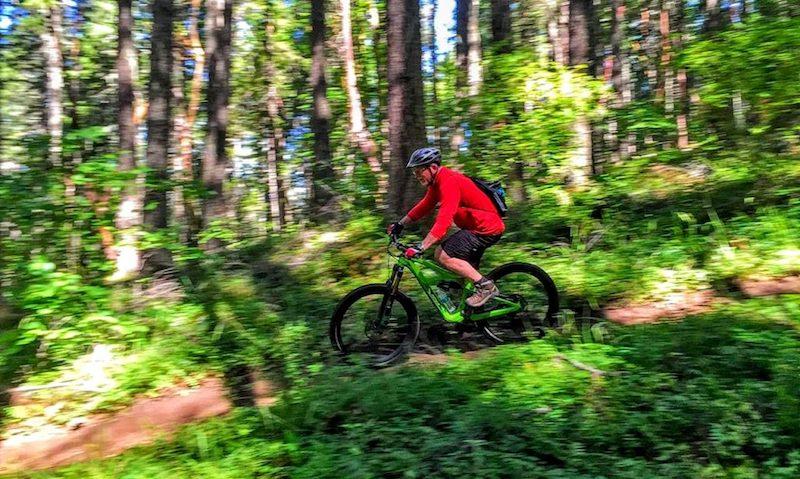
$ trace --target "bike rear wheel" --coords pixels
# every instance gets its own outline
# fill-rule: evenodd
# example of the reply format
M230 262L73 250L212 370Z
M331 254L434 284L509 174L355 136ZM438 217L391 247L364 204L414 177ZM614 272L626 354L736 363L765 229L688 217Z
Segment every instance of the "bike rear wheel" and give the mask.
M554 282L545 271L535 265L523 263L511 263L501 266L490 272L487 277L494 281L500 291L500 297L521 304L522 311L494 319L478 321L478 327L487 338L493 342L500 344L526 341L532 338L540 338L544 336L546 328L551 327L559 307L558 292ZM475 312L486 311L498 306L496 301L491 301L486 305Z
M391 293L391 288L384 284L372 284L355 289L342 299L332 316L329 333L332 346L342 354L354 356L374 367L384 367L396 361L411 349L419 334L420 325L415 305L411 299L401 292ZM383 308L384 314L380 314Z

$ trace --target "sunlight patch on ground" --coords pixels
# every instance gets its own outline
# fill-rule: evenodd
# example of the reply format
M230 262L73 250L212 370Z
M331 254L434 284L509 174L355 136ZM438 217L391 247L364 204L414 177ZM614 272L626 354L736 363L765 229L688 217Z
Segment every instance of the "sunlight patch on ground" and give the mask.
M336 242L341 240L343 236L342 232L338 231L336 232L328 232L322 233L318 239L318 241L324 244L328 244Z

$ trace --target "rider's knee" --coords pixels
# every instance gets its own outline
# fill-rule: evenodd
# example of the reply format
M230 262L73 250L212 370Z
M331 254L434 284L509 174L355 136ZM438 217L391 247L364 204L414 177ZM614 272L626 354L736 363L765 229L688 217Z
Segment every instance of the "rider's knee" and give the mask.
M441 246L437 246L434 252L434 258L437 262L442 263L444 263L447 256L444 252Z

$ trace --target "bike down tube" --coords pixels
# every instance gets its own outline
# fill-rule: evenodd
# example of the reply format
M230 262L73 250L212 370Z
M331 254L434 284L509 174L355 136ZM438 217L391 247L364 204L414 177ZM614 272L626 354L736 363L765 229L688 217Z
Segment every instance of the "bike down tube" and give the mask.
M401 258L398 263L408 268L415 277L425 293L432 302L439 312L441 316L446 322L456 323L464 321L463 308L458 308L453 313L444 307L433 292L434 285L429 283L425 277L421 274L422 266L408 259Z

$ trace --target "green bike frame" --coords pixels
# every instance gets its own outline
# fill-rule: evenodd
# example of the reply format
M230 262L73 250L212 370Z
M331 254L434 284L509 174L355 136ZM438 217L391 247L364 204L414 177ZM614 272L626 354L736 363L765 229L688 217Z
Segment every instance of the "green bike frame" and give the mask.
M459 323L467 319L475 321L488 320L521 311L521 305L502 296L498 296L495 300L497 307L485 312L472 312L466 303L466 299L475 291L474 285L470 282L444 268L434 261L422 258L415 258L409 259L399 255L390 279L386 282L393 294L396 292L405 269L410 270L428 297L436 307L443 319L448 322ZM462 289L462 293L457 305L453 311L449 310L439 299L435 293L435 289L439 283L445 281L467 283ZM382 306L391 309L391 302L386 303Z

